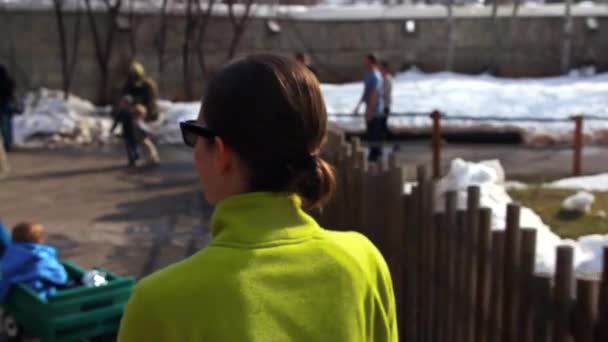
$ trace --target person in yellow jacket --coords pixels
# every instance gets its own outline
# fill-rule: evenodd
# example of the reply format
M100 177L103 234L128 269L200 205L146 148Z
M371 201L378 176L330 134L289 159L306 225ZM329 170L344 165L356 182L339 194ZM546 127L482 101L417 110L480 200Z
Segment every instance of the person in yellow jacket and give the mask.
M189 258L150 275L138 283L125 310L118 336L118 342L151 341L252 341L266 342L281 341L312 342L398 341L396 309L390 274L382 255L367 238L357 232L338 232L323 229L303 210L322 206L330 197L335 185L333 170L318 154L326 135L327 115L318 80L307 68L290 59L272 55L253 55L231 62L218 73L208 86L199 119L180 123L185 144L194 148L195 164L206 199L216 206L210 223L212 239L209 245Z

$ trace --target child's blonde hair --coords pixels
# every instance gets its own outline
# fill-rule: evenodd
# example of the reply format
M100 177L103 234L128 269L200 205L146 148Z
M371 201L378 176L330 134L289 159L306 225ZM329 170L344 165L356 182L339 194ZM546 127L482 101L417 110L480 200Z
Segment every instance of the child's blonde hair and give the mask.
M44 229L42 225L38 223L23 222L16 225L12 230L12 240L16 242L24 242L39 243L43 243L44 239L43 237Z
M145 118L147 114L147 110L145 106L141 104L138 104L134 106L134 114L136 118Z

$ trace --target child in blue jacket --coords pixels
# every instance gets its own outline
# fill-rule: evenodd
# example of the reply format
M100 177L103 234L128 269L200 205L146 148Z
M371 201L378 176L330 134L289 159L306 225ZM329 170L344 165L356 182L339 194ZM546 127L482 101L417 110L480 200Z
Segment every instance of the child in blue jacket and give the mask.
M57 257L57 251L54 247L43 244L44 240L43 236L44 228L39 224L26 222L16 225L12 231L12 240L5 248L0 264L1 275L0 280L0 301L4 300L13 284L22 283L28 286L43 299L56 292L56 287L67 284L68 280L67 272Z

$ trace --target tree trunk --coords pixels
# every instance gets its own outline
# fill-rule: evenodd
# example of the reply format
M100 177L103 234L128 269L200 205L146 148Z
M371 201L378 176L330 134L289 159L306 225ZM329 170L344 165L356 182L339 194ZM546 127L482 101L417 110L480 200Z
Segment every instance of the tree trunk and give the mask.
M563 38L561 60L561 69L562 73L566 74L569 70L571 66L572 39L573 22L571 11L572 0L565 0L565 9L563 33Z
M454 31L454 25L453 4L453 0L447 0L447 19L448 41L447 51L446 64L445 69L449 71L453 69L454 49L455 42Z
M105 39L105 43L102 43L102 38L99 32L91 6L91 0L85 0L86 9L94 44L96 60L100 71L100 79L97 102L101 104L109 103L109 67L113 49L114 32L116 27L115 24L115 20L120 11L121 5L121 0L117 0L113 6L109 0L103 0L107 8L106 21L107 29Z
M136 32L137 34L134 12L134 7L133 0L129 0L129 37L130 57L130 61L135 60L137 53L137 47Z
M186 16L182 49L182 59L183 81L184 93L186 100L190 100L194 97L193 95L192 82L192 78L190 70L190 45L195 25L194 18L192 14L192 10L193 0L188 0L186 10Z
M498 0L493 0L492 5L492 10L491 14L492 22L492 31L494 43L493 48L491 54L491 61L488 66L492 71L492 73L496 73L498 71L500 50L501 50L501 45L499 28L498 19Z
M157 49L158 55L158 62L159 84L159 88L162 90L164 87L163 81L164 79L165 59L166 43L167 27L166 14L167 10L168 0L163 0L161 6L160 21L160 25L158 43Z
M206 31L213 8L216 0L208 0L207 7L204 12L202 10L200 6L200 1L196 2L198 3L199 18L198 22L199 26L196 48L196 52L198 60L199 67L203 76L204 80L208 79L208 72L203 48Z
M59 38L59 55L61 63L62 77L62 89L64 93L64 99L68 99L69 95L68 76L68 59L67 44L65 34L65 27L63 13L63 0L53 0L53 5L56 19L57 23L57 27Z
M80 2L78 2L77 13L76 21L72 38L72 52L68 68L67 81L67 86L68 92L71 88L72 82L75 69L78 59L78 54L80 39L81 30L80 32L81 17L82 15L80 8Z
M237 49L240 41L242 37L248 20L249 20L251 12L251 8L255 0L246 0L245 6L245 10L241 18L236 18L234 11L234 1L230 0L228 3L228 11L230 20L232 24L233 29L233 33L230 44L227 57L228 60L232 59L236 54Z

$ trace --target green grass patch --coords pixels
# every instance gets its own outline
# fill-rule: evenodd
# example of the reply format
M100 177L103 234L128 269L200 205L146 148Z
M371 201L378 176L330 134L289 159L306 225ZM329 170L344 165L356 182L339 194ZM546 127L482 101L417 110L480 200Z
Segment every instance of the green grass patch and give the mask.
M583 235L592 234L608 234L608 219L599 217L595 214L600 210L608 211L608 192L592 192L595 196L595 201L592 207L590 214L584 215L575 215L561 212L560 208L562 203L565 198L577 192L576 191L551 189L533 185L526 189L508 190L513 200L535 211L542 219L544 223L551 227L553 231L563 238L576 238Z

